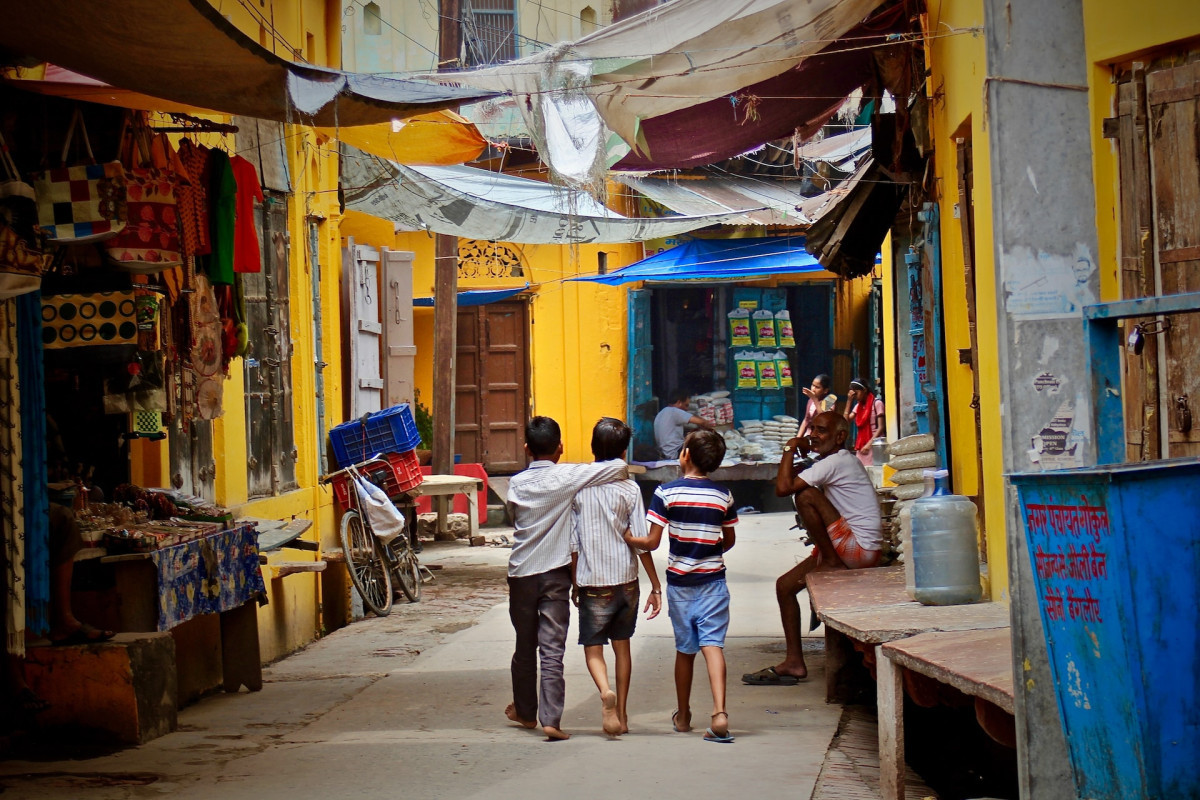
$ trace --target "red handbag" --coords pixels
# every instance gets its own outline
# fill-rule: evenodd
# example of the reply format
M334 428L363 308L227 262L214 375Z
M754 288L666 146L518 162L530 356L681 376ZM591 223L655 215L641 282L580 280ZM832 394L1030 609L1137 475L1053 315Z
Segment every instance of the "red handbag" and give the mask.
M175 189L183 179L171 165L169 145L164 136L154 138L145 124L136 124L127 129L125 148L125 171L128 221L124 230L104 245L108 257L115 266L128 271L140 273L153 273L182 264L181 241Z

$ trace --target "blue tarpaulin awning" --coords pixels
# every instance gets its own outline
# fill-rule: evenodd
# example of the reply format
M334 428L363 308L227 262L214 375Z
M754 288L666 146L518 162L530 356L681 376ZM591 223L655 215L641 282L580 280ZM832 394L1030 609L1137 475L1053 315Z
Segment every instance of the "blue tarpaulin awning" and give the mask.
M729 239L695 239L608 274L583 276L570 279L616 285L632 282L719 281L750 279L778 275L819 271L824 269L817 260L805 250L805 237L800 236Z
M530 285L526 284L520 287L497 289L475 290L461 291L457 293L457 306L462 307L484 305L508 299L527 290ZM413 301L414 307L434 307L434 297L416 297Z

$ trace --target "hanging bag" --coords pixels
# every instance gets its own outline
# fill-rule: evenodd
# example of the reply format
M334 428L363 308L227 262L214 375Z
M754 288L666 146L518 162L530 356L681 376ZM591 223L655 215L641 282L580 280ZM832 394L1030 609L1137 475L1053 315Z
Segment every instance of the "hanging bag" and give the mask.
M355 486L361 512L368 522L373 533L383 544L387 544L405 532L406 520L404 516L395 506L383 490L371 482L356 469L351 468L350 472Z
M127 271L138 273L154 273L182 264L182 258L176 194L179 177L172 168L165 138L153 138L147 125L140 121L131 126L128 122L122 137L128 200L128 224L120 234L105 243L106 254L114 265Z
M0 181L0 300L40 289L42 275L51 258L43 253L42 236L37 223L38 214L35 189L21 180L4 139L0 134L0 159L5 179Z
M126 226L124 167L119 161L96 164L80 110L76 108L73 114L64 144L59 167L33 174L36 193L39 225L49 241L62 244L100 241L113 237ZM66 160L77 127L87 154L87 163L67 167Z

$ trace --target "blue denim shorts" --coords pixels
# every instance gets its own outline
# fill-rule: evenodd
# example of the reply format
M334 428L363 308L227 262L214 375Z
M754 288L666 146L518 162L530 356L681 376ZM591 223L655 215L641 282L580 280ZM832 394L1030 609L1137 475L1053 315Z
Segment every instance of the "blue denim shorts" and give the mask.
M723 647L730 620L730 596L726 582L723 578L695 586L667 586L668 611L673 626L677 651L687 654L697 653L701 647L710 646Z
M629 640L635 631L640 596L639 585L636 580L622 585L603 587L579 587L579 644L585 646L605 645L610 639Z

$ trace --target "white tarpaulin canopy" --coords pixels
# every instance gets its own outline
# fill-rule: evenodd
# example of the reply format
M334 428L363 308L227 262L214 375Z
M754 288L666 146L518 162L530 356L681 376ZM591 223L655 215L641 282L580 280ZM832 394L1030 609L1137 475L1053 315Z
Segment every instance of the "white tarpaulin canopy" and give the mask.
M341 166L343 191L347 208L399 223L405 227L467 238L530 244L622 243L674 236L724 222L739 215L726 213L684 217L630 218L608 209L584 192L465 166L439 167L403 166L343 145Z
M878 0L673 0L571 42L560 44L532 56L495 67L434 77L441 82L512 93L528 120L544 159L558 174L576 183L588 183L622 153L615 151L604 125L628 144L637 147L642 122L720 97L790 70L856 26L880 4Z

